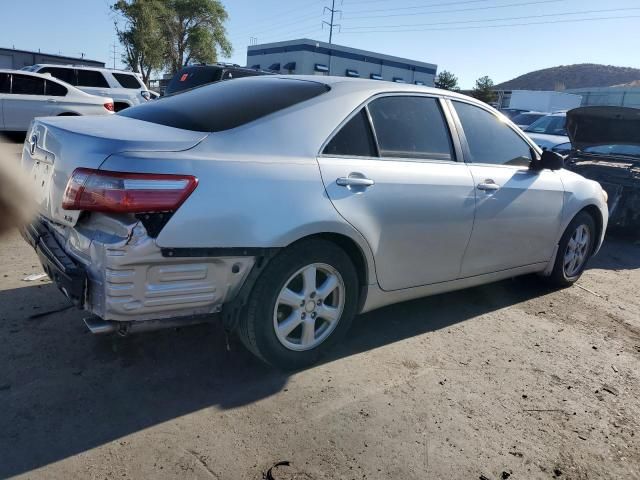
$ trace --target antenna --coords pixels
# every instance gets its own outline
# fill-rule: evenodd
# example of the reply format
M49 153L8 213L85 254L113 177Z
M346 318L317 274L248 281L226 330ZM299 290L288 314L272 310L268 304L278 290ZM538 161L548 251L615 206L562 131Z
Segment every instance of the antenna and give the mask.
M250 37L249 41L249 45L251 46L259 44L258 43L258 38L256 37Z

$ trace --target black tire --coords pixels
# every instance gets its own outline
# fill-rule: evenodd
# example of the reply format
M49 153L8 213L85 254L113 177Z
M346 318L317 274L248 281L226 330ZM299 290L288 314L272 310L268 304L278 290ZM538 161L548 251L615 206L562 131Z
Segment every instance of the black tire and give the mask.
M357 311L359 286L357 274L354 265L346 253L334 243L320 239L310 239L293 245L285 249L272 259L256 282L250 295L246 308L241 317L238 329L238 335L245 346L253 353L265 362L282 370L295 370L307 367L317 362L319 358L341 341L348 330ZM342 313L335 327L322 343L309 350L297 351L287 348L278 338L275 331L274 320L277 299L285 284L298 270L314 263L329 265L340 274L344 284L344 304Z
M570 286L578 280L582 274L594 250L594 245L597 240L596 237L597 232L595 222L593 218L589 213L582 211L576 215L565 231L560 241L553 269L550 276L546 280L554 286L562 288ZM564 260L568 245L573 235L580 226L585 226L589 233L588 245L586 245L586 258L577 270L568 275L565 269Z

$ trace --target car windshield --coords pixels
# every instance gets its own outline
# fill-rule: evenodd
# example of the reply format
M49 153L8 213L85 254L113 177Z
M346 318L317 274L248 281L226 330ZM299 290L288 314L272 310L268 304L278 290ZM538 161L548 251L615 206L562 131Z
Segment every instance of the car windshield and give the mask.
M261 76L257 77L219 82L192 89L178 95L167 96L155 101L122 110L118 115L181 129L205 132L218 132L234 128L315 97L328 91L329 87L322 83L296 79Z
M542 114L523 113L514 117L512 120L516 125L525 125L527 126L533 124L531 123L546 115Z
M566 116L562 115L548 115L539 119L530 125L525 130L526 132L543 134L567 136L566 127Z
M604 145L590 146L583 149L583 153L588 153L602 155L611 155L613 156L618 155L640 157L640 145L626 145L612 144L610 145Z

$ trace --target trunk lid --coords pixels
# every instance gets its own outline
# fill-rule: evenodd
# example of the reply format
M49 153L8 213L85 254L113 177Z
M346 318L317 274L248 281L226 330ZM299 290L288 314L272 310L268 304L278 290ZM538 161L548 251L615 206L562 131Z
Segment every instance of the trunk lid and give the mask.
M112 116L78 117L58 117L42 118L34 120L26 138L22 154L22 166L34 183L34 193L40 214L56 223L73 227L77 221L81 212L62 209L62 199L68 180L75 169L81 167L99 169L102 164L110 155L129 151L144 152L167 152L188 150L196 145L209 134L205 132L194 132L141 121L117 115Z

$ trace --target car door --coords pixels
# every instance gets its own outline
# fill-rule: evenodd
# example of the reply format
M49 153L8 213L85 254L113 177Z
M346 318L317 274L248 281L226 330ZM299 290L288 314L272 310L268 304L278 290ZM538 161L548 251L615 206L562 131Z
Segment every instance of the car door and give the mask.
M4 130L4 112L3 114L4 106L4 101L10 93L10 76L8 73L4 73L0 72L0 130Z
M462 264L462 277L468 277L548 261L552 257L559 233L563 205L564 189L559 174L549 170L536 171L529 168L534 152L523 136L496 114L479 106L461 101L452 101L452 114L456 116L465 156L474 180L476 200L476 212L472 235Z
M455 279L459 275L464 252L472 230L475 198L473 180L467 165L459 161L459 143L453 141L441 101L438 97L402 94L378 96L352 114L327 143L318 159L327 193L338 212L365 237L373 251L378 281L383 290L396 290Z
M64 85L52 79L47 79L45 82L45 96L47 103L48 110L47 115L58 115L61 113L65 113L74 112L76 106L73 101L67 98L68 90Z
M26 131L28 128L33 118L47 115L47 104L44 94L44 89L45 83L44 79L35 76L19 74L12 74L11 93L7 95L3 101L3 114L5 126L5 130L14 131Z

